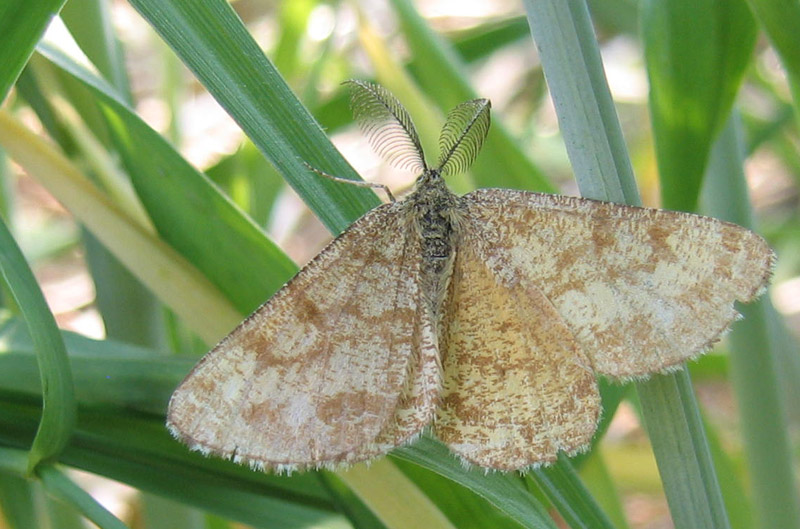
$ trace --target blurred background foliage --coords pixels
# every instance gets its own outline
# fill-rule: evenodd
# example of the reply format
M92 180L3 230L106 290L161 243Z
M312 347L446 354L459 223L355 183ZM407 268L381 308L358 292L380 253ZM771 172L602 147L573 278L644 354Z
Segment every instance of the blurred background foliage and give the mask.
M798 222L800 55L800 4L794 1L582 0L475 1L423 0L350 1L92 0L6 0L0 7L0 229L0 527L84 527L84 517L102 527L194 527L518 528L800 527L797 487L800 359L796 339L800 324L800 229ZM586 196L705 213L757 228L780 255L768 300L742 309L746 317L720 345L681 373L628 387L603 382L604 417L591 452L521 476L466 470L440 444L427 436L364 469L272 476L192 453L171 439L162 426L168 395L204 351L279 287L330 239L380 200L372 191L320 179L306 169L303 161L339 176L380 181L402 194L416 177L386 167L355 129L341 82L349 78L376 80L391 90L409 109L431 154L446 110L471 97L489 97L493 105L493 131L472 171L448 182L459 193L478 187L509 187Z

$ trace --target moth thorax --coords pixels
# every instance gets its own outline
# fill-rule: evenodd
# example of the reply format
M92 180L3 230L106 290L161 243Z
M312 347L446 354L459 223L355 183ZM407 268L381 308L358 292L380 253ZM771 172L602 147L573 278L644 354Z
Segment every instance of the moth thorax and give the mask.
M414 214L422 241L422 251L424 260L447 260L453 252L454 217L457 206L457 197L450 192L445 185L443 179L434 171L427 171L420 178L417 189L410 198L413 204Z
M447 189L441 176L435 171L426 171L418 180L416 189L406 200L411 208L416 229L420 239L422 257L421 272L423 286L422 290L434 314L439 313L449 277L451 273L455 254L458 207L458 198Z

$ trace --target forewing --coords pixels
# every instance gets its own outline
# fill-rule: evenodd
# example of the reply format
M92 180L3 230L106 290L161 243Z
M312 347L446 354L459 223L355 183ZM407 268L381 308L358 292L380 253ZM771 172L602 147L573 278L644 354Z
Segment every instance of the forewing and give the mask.
M491 244L491 239L483 239L484 234L469 217L463 226L444 315L441 347L443 356L443 394L435 425L437 436L466 461L486 467L504 470L515 470L555 460L558 451L573 453L588 445L595 430L600 408L597 385L589 362L560 316L528 276L513 284L505 282L501 271L490 267L495 250L506 251Z
M348 457L347 462L351 462L367 460L386 453L392 449L415 438L432 421L440 399L441 381L441 365L439 355L438 338L433 324L434 318L427 303L420 299L420 308L421 312L418 326L413 335L412 349L414 353L410 362L405 386L396 404L393 415L383 426L379 435L373 440L360 446Z
M398 409L402 405L420 405L424 402L406 397L414 388L425 387L423 359L436 358L430 316L420 309L420 244L418 235L409 227L407 213L402 203L385 204L364 216L326 248L293 279L202 359L171 397L167 423L173 433L192 448L263 468L286 470L333 465L365 459L391 448L386 431L394 432L399 440L421 430L432 414ZM400 428L396 415L415 415L417 422L407 420ZM420 379L409 382L409 374Z
M619 378L630 378L668 370L708 349L738 316L733 305L735 300L748 302L762 292L770 275L775 255L760 236L739 226L706 217L684 213L634 207L570 197L495 189L474 191L463 198L469 206L469 216L495 248L486 265L496 271L510 287L530 279L559 313L598 373Z

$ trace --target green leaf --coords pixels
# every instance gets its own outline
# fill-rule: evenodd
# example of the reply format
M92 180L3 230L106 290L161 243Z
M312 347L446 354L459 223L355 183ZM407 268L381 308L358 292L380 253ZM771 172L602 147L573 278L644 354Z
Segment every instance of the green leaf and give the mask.
M3 474L21 477L28 474L27 470L28 454L26 451L12 448L0 447L0 470ZM30 427L31 433L35 427L34 423Z
M695 211L704 172L713 140L727 119L742 78L753 52L757 30L752 16L744 0L717 1L713 0L645 0L641 6L641 21L648 75L650 82L650 102L662 194L662 204L664 208L688 211Z
M515 473L488 473L483 469L476 468L466 469L449 451L442 443L424 435L412 445L393 450L392 455L420 465L460 484L482 497L524 527L532 529L555 529L555 525L545 509L525 487L521 478Z
M386 527L375 515L358 497L335 473L329 472L323 472L318 474L320 481L330 493L337 510L347 516L354 528L361 529L386 529Z
M457 482L424 467L399 458L393 458L398 467L437 505L453 524L460 529L482 529L488 527L495 529L520 529L522 525L507 515L486 499L465 486Z
M576 473L569 460L564 454L559 454L559 458L556 464L534 469L532 473L537 477L536 482L565 519L572 529L612 529L614 526L597 504Z
M85 256L94 285L95 304L101 315L107 336L143 344L162 343L164 334L164 308L150 292L86 229L82 233ZM61 12L61 18L80 49L96 68L100 75L109 81L124 100L130 103L132 99L122 47L114 32L109 3L101 0L71 0ZM52 95L56 88L85 119L86 126L103 125L94 97L79 97L86 94L78 82L57 71L44 79L58 78L58 82L50 84L46 87L52 101L61 101ZM73 125L81 149L74 155L93 165L92 177L99 178L107 175L106 168L116 172L117 163L105 129L92 131L103 146L92 149L86 148L92 138ZM39 59L34 63L37 73L54 71ZM66 154L73 152L60 138L59 143ZM67 127L77 121L66 118ZM130 315L140 313L143 317L135 318ZM40 104L36 114L42 116ZM52 124L46 128L52 134ZM109 164L97 163L105 159ZM25 98L30 101L29 93Z
M260 226L264 226L268 224L273 207L285 187L285 183L280 175L275 169L261 154L249 140L243 143L235 153L221 159L213 166L205 170L206 175L217 185Z
M618 476L612 476L606 462L605 453L593 452L588 456L580 467L580 473L593 498L604 511L618 529L629 529L620 495L620 489L622 485L628 485L621 479L614 479Z
M110 406L163 415L172 391L196 362L196 357L186 356L169 356L152 354L144 357L134 356L98 356L80 351L70 354L70 360L75 370L76 398L81 405L98 406ZM37 369L34 356L24 353L13 352L0 355L0 386L3 390L38 396L42 390L36 384ZM108 341L105 349L112 352L118 342Z
M650 437L672 516L675 527L688 527L710 529L730 527L708 447L689 375L686 368L672 375L654 375L646 382L636 383L646 427Z
M125 213L105 195L101 193L81 172L50 145L21 125L0 109L0 142L14 159L42 184L63 204L157 296L180 315L195 331L209 342L216 341L240 321L241 316L209 281L176 252ZM210 317L196 307L204 307L215 316Z
M745 318L733 326L729 339L731 379L742 424L745 451L758 527L800 527L800 507L797 501L799 495L793 467L792 451L785 411L791 406L781 398L778 370L780 363L777 339L770 330L768 298L737 308ZM738 119L734 116L723 130L713 149L703 196L707 212L722 219L748 227L753 227L752 209L748 201L747 186L743 169L743 146Z
M32 54L35 46L41 37L54 15L56 15L64 4L66 0L44 0L33 2L25 0L5 0L0 5L0 35L2 35L3 43L0 48L0 103L4 100Z
M275 48L275 67L285 76L291 80L296 74L302 49L302 40L306 30L310 15L317 3L317 0L295 0L288 2L283 2L280 6L278 22L280 29L280 38Z
M796 122L800 124L800 43L797 38L800 27L800 4L795 0L747 0L765 31L787 72L789 85L793 97Z
M539 1L527 0L525 4L532 35L537 45L547 81L555 105L560 127L579 188L584 197L621 202L636 205L640 203L629 158L609 89L607 85L599 51L585 3L580 0L559 1L549 0Z
M66 444L74 428L76 408L71 370L64 345L53 317L30 269L4 221L0 218L0 272L26 322L34 343L41 380L43 407L41 421L30 451L29 471L33 471L40 463L56 460Z
M52 495L77 509L98 526L102 529L126 529L127 526L96 501L92 496L78 486L60 471L51 465L45 465L40 468L37 473L47 491Z
M293 262L247 217L202 174L185 161L165 140L124 104L104 82L56 50L43 46L41 50L52 63L84 85L99 103L140 198L161 236L206 275L236 306L243 315L251 312L280 287L297 269ZM255 261L261 266L252 266Z
M40 511L37 507L35 497L37 485L29 480L3 471L0 475L0 504L3 508L3 517L10 529L24 529L45 526L39 519L38 515ZM0 448L0 468L3 468L3 450ZM24 453L18 452L21 460L24 459Z
M129 484L142 490L177 500L255 527L269 529L276 527L299 529L311 526L341 529L350 527L342 517L334 512L313 472L283 477L259 473L227 461L206 458L196 453L188 453L186 448L170 438L163 425L163 416L136 415L125 413L82 409L72 441L63 452L61 461L65 464ZM38 406L24 400L6 397L0 410L0 446L22 446L31 439L40 410ZM0 449L0 467L12 471L19 466L5 456L12 450Z
M116 89L117 93L121 94L126 102L130 102L130 90L128 77L125 68L125 61L122 48L114 32L114 27L111 20L110 5L106 2L95 0L70 0L61 12L61 17L75 40L82 50L104 78L108 80Z
M419 526L429 528L456 529L435 504L406 476L388 459L383 458L371 463L369 468L364 464L358 464L338 473L338 477L349 486L354 493L365 503L388 529L400 529ZM410 504L414 504L414 509L406 508ZM397 493L402 490L402 495Z
M529 34L529 28L525 16L517 16L478 26L454 35L454 47L463 60L469 63L491 55L508 45L527 38Z
M732 529L749 529L753 527L753 510L751 495L747 494L741 475L733 458L724 451L722 442L718 433L709 422L707 414L703 414L703 421L711 453L719 480L721 491Z

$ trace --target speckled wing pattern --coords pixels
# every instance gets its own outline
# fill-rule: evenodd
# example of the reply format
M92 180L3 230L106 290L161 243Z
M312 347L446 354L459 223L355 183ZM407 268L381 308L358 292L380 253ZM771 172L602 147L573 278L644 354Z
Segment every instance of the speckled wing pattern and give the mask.
M486 266L494 271L502 284L513 285L531 278L556 310L597 373L621 380L668 370L705 351L718 340L738 314L733 307L734 301L750 302L762 292L770 276L775 256L762 237L737 225L702 216L678 212L627 206L573 197L500 189L483 189L464 196L469 208L470 230L483 232L471 238L494 241L484 252Z
M599 416L599 398L594 373L623 380L668 371L708 349L737 317L733 301L751 301L765 288L775 256L761 237L739 226L697 215L613 204L579 198L502 189L482 189L461 197L465 210L444 321L441 348L443 359L443 395L435 426L436 435L464 460L489 468L508 470L554 461L559 450L571 454L588 447Z
M261 468L281 471L332 466L374 458L418 434L433 418L439 387L439 361L433 319L420 299L420 237L409 225L408 212L401 202L374 208L337 238L291 281L203 358L170 398L167 424L174 435L193 448Z
M443 378L442 398L435 425L436 435L467 462L494 469L512 470L554 460L559 449L569 453L588 444L595 431L600 409L599 393L589 361L558 313L538 288L534 273L529 270L521 271L514 282L505 282L500 271L487 266L500 248L493 245L488 233L476 228L483 218L469 218L464 226L454 266L442 332Z

